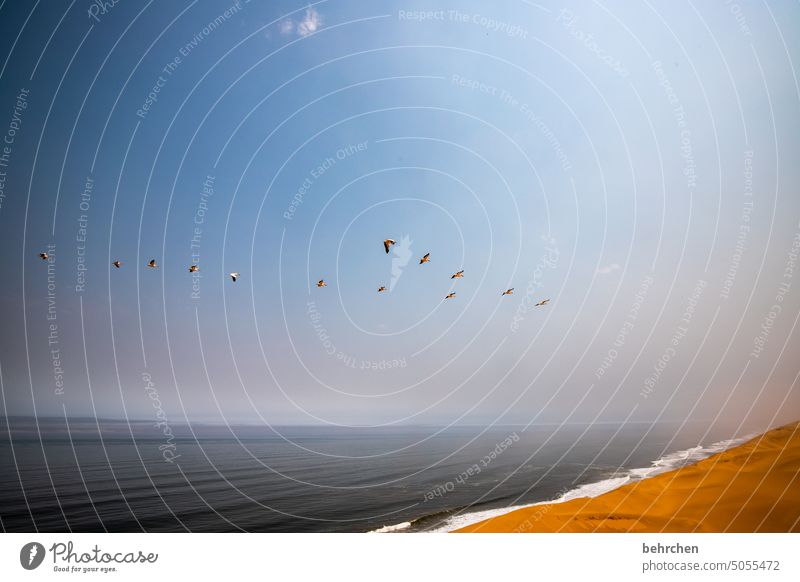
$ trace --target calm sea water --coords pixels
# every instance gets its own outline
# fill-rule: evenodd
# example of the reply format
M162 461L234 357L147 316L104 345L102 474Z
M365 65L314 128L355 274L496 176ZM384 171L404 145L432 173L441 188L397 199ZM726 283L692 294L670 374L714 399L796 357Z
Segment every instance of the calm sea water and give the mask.
M401 531L445 530L469 521L473 512L483 512L556 499L579 487L584 493L646 474L655 460L665 469L706 456L720 448L697 448L733 436L729 434L705 434L706 426L648 425L543 426L459 427L454 428L416 427L373 429L340 429L309 427L197 426L174 427L176 438L168 442L151 424L71 419L68 432L64 420L41 419L38 428L32 419L0 420L0 521L5 531L157 531L364 532L390 525ZM163 450L170 450L175 460L167 463Z

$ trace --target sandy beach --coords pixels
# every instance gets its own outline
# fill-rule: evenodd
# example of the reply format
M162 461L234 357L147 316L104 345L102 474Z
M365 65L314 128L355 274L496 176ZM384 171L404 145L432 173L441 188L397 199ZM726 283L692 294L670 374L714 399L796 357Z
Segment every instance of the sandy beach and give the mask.
M523 508L455 530L459 532L501 533L547 532L636 532L645 533L670 532L800 532L800 421L770 431L745 443L688 466L639 481L633 482L594 498L580 498L561 503L546 504Z

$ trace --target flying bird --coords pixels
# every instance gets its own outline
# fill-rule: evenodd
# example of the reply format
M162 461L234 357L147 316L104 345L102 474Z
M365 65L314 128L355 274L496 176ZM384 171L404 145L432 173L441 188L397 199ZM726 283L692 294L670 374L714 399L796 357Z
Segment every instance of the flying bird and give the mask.
M387 291L385 286L380 286L378 289L379 294L381 292Z
M44 252L40 253L39 252L39 257L43 260L48 260L49 256L48 253Z
M383 242L386 253L388 254L391 246L395 245L395 241L391 239L387 239Z
M199 266L195 265L190 265L189 269L188 269L190 273L194 273L199 271Z
M428 262L430 261L429 256L430 258L430 253L427 253L420 259L419 264L423 264Z
M158 268L158 266L155 259L151 259L147 265L147 267L152 268Z
M229 273L229 275L234 283L237 279L240 275L238 272L233 272L235 273Z
M456 294L455 292L452 292L447 295L446 295L445 299L455 298Z
M460 270L451 276L451 279L459 278L463 278L463 276L464 270Z
M548 304L550 300L551 299L545 299L535 304L535 306L543 306Z
M323 280L319 280L317 284L317 288L318 286L319 288L327 286L327 283Z
M502 293L502 296L508 295L512 295L514 291L514 288L509 288Z

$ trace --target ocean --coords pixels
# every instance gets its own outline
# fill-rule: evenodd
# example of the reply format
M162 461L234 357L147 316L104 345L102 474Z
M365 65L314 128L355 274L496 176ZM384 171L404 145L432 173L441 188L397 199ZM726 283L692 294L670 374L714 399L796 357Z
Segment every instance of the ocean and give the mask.
M35 419L14 417L0 421L0 521L3 531L82 532L171 531L332 532L443 532L519 507L598 494L628 482L691 463L746 439L707 432L707 424L609 424L546 426L338 428L303 426L286 427L193 425L176 426L168 439L153 423L81 419Z

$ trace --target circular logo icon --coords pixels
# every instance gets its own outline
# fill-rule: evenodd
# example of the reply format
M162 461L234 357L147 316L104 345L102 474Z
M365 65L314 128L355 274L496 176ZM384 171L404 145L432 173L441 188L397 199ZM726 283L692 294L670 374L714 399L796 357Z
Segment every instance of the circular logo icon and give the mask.
M23 546L20 552L20 562L23 568L27 570L33 570L40 566L45 557L45 549L43 545L37 542L30 542Z

